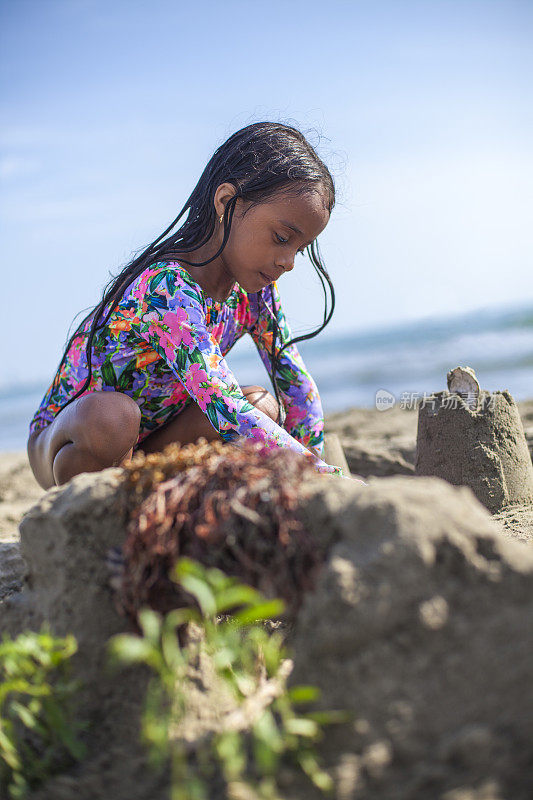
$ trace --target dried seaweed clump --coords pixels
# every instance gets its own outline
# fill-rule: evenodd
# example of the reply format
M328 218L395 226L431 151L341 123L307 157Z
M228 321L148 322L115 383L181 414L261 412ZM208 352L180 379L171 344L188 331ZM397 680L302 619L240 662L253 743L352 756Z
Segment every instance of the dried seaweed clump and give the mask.
M303 527L297 515L299 488L303 482L317 476L313 466L303 457L289 450L269 450L260 443L245 439L238 447L201 441L196 445L171 445L159 454L137 454L126 467L126 488L132 508L124 550L125 568L119 601L125 613L136 619L138 609L147 605L164 613L171 608L191 605L193 601L168 576L178 557L187 556L205 565L215 567L257 588L268 596L283 597L291 611L296 609L303 593L313 585L317 570L325 557L324 549Z

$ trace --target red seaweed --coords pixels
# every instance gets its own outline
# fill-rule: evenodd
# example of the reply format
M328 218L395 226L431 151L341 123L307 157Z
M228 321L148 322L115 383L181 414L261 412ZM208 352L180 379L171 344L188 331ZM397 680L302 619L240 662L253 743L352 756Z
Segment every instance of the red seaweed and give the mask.
M261 443L245 440L238 447L200 441L195 445L169 445L162 453L146 455L140 452L125 466L126 486L131 513L124 550L125 569L119 601L122 610L135 620L138 609L147 605L164 613L170 609L192 604L192 599L171 580L170 572L179 557L187 556L209 567L215 567L258 589L267 596L285 599L289 613L299 606L303 593L314 586L317 571L324 559L323 547L305 530L297 515L299 490L303 483L316 476L315 468L303 457L287 449L268 450Z

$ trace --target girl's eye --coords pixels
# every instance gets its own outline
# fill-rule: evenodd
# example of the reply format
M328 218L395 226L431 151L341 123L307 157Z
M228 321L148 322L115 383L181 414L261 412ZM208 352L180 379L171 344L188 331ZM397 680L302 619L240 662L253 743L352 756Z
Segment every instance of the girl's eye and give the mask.
M275 235L277 240L280 244L284 244L288 242L288 238L284 237L277 233L275 233ZM304 247L297 251L297 253L303 255L305 252L306 248Z

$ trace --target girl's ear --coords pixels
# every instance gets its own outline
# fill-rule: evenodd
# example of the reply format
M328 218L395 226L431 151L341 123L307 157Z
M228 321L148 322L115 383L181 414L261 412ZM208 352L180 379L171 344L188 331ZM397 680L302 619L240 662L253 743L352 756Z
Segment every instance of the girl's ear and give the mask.
M222 183L217 188L215 192L214 199L215 212L217 217L223 215L227 203L236 193L236 188L230 183Z

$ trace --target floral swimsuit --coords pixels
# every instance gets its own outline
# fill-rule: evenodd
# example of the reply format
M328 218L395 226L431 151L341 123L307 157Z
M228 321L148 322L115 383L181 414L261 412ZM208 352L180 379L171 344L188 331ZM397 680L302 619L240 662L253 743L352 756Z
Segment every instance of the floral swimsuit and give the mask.
M236 282L230 295L223 303L209 298L181 264L160 262L151 266L132 281L105 325L97 331L93 340L91 381L84 394L94 391L119 391L134 399L141 411L140 430L136 449L146 436L166 423L194 400L207 416L224 441L231 441L242 435L264 442L268 447L288 447L312 459L318 471L342 474L339 468L328 465L307 450L310 445L322 454L324 418L318 391L295 345L286 348L281 356L277 379L285 415L282 427L247 400L225 359L232 346L247 332L251 335L267 371L271 374L270 353L276 314L282 345L292 337L282 309L276 283L258 293L247 293ZM30 434L50 424L66 402L84 382L88 374L85 348L91 321L90 317L72 344L55 383L50 386L30 424ZM274 311L270 297L270 289L275 300Z

